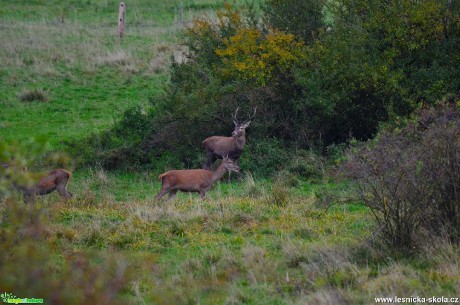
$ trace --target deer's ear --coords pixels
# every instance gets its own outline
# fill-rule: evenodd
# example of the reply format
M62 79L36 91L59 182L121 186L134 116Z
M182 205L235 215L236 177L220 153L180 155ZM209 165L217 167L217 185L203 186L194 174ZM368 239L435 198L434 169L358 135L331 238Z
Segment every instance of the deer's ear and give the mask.
M249 127L249 126L251 122L252 121L249 121L245 122L243 125L242 123L242 127L246 128Z

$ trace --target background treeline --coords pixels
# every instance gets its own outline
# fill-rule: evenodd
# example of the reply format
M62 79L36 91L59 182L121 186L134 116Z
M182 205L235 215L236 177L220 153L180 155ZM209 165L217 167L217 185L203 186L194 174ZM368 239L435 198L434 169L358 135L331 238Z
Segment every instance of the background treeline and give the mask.
M229 5L214 18L197 19L183 32L184 60L172 64L169 81L161 98L151 98L149 108L137 108L127 111L114 127L107 131L68 145L87 163L97 162L108 168L143 165L161 170L174 167L201 167L204 160L202 141L210 135L230 135L233 127L231 113L239 106L242 121L248 117L257 105L257 115L248 131L248 143L241 161L242 168L263 175L282 169L288 169L300 175L312 177L319 174L318 161L312 152L334 156L349 139L367 140L374 137L383 122L399 122L423 105L434 105L436 101L457 95L460 89L460 0L389 1L361 0L312 1L294 0L268 0L262 7L236 8Z

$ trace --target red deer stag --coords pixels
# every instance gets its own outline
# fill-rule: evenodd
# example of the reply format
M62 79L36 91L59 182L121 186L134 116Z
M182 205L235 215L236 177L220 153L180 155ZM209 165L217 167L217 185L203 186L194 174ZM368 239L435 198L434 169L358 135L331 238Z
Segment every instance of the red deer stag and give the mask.
M238 172L240 167L229 158L224 156L222 162L216 170L212 171L203 169L181 170L172 170L162 174L157 178L162 181L162 189L155 197L155 201L160 200L165 194L169 192L168 201L172 199L176 195L177 191L190 192L198 192L203 200L206 196L206 193L216 181L220 180L224 174L226 170Z
M68 171L64 169L56 169L42 174L38 174L26 175L27 176L32 176L31 181L37 181L31 184L25 183L20 183L14 180L12 184L15 189L22 193L26 202L30 202L34 196L39 195L46 195L56 190L60 196L66 198L70 198L74 196L66 189L69 180L72 174ZM7 164L3 164L2 167L6 170L14 170L14 167ZM22 174L25 174L26 168L22 166ZM7 177L11 175L5 171Z
M237 113L240 107L238 107L235 112L232 116L235 127L231 137L217 136L212 136L204 140L203 142L206 152L207 160L203 168L209 170L216 159L221 159L227 156L231 159L236 163L237 163L243 151L243 148L246 142L246 134L245 130L249 126L257 111L257 107L254 108L254 112L246 122L239 123L237 119ZM231 171L229 171L229 181Z

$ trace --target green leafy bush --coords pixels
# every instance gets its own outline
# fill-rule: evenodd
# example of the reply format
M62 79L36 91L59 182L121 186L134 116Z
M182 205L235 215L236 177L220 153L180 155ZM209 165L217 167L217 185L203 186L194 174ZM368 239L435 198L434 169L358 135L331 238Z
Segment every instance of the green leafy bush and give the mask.
M172 64L170 81L166 86L164 95L151 100L151 109L146 116L139 110L129 111L110 131L91 137L81 145L73 143L72 148L87 163L97 162L107 167L150 165L155 168L155 162L169 159L161 155L173 155L183 168L200 168L205 160L201 141L212 135L230 136L233 128L231 115L238 106L243 121L257 105L257 114L248 130L248 142L241 160L242 169L266 176L285 168L307 178L319 179L326 172L320 159L315 161L309 156L299 156L294 160L291 154L304 150L314 150L327 153L327 147L339 147L351 139L366 140L375 137L382 123L408 116L422 102L432 104L447 94L460 91L460 48L459 1L410 0L377 2L370 0L310 1L284 0L270 0L263 6L264 18L257 18L254 12L229 6L217 13L217 18L197 18L184 33L182 39L185 48L184 60ZM337 153L331 150L330 154L337 160Z
M324 16L326 0L320 0L308 1L300 0L268 0L263 7L266 22L273 27L284 31L288 33L291 33L309 43L315 40L320 31L324 29L326 16Z
M151 151L147 151L141 144L152 129L152 119L154 115L153 111L148 111L141 107L135 107L126 111L121 119L115 123L113 127L100 133L95 133L84 139L71 140L66 143L68 152L73 155L78 157L80 162L84 164L97 164L110 169L123 167L134 166L141 164L145 164L152 158Z

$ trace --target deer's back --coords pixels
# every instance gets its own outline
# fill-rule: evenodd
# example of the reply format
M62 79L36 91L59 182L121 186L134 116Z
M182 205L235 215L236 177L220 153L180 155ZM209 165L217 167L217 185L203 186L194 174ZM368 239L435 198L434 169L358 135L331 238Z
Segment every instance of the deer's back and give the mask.
M42 176L38 183L38 186L42 188L52 188L61 183L65 183L69 180L71 176L70 172L64 169L57 169L44 173L41 174Z
M208 186L211 182L212 172L202 169L194 169L190 170L172 170L165 173L161 175L162 183L172 189L178 189L186 191L196 191L203 187Z
M212 151L218 155L225 154L235 149L235 142L233 137L216 136L212 136L204 140L203 143L206 149Z

